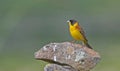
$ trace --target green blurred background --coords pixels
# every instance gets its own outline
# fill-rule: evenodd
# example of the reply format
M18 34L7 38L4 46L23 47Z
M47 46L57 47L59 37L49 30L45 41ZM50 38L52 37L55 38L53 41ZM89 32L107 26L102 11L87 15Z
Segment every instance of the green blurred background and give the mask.
M100 62L93 70L94 71L119 71L120 69L120 0L0 0L0 71L43 71L43 68L46 63L41 61L38 61L34 59L34 53L38 50L43 46L51 42L58 42L71 41L72 39L70 35L69 34L68 28L68 24L65 22L70 19L74 19L78 20L81 24L85 31L90 44L92 45L95 50L99 52L102 58Z

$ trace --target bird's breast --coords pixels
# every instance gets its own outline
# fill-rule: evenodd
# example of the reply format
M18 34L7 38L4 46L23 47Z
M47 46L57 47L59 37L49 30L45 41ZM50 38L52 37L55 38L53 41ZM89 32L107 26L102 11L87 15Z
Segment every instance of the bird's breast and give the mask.
M76 27L71 27L70 29L70 33L73 38L77 40L84 40L83 36L80 32L79 29L75 28Z

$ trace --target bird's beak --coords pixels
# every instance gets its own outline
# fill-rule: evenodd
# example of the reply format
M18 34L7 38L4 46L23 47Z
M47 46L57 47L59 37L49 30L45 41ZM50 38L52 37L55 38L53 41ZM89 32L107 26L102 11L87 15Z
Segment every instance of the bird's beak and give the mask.
M68 19L67 23L71 22L69 21Z

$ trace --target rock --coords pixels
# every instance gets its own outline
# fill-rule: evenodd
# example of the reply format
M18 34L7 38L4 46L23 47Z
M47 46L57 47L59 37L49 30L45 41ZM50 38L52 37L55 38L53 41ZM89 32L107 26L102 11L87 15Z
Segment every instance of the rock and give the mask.
M89 49L88 47L78 44L68 42L65 42L61 43L51 43L46 45L38 51L35 53L35 57L36 59L45 61L59 65L55 67L59 67L59 69L61 65L64 69L63 65L64 66L67 66L72 68L73 70L73 68L78 71L88 71L95 67L95 65L99 62L100 58L100 55L92 49ZM57 70L60 71L62 70ZM54 69L53 71L55 71Z
M44 67L44 71L79 71L77 70L76 70L70 66L63 66L56 64L49 64Z

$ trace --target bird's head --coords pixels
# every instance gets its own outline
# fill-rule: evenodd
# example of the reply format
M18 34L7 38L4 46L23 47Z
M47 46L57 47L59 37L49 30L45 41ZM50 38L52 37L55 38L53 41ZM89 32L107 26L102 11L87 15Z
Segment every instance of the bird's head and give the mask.
M70 26L74 26L78 24L78 22L76 20L72 19L67 21Z

